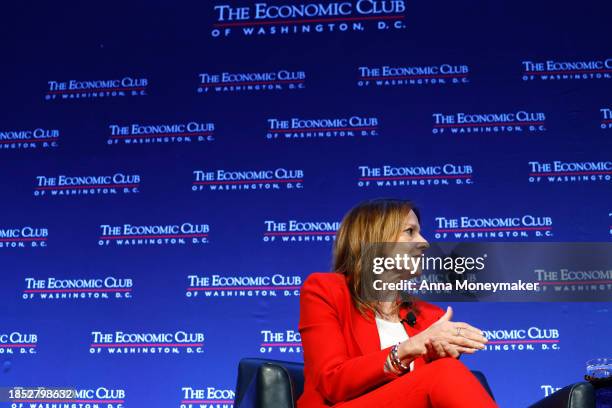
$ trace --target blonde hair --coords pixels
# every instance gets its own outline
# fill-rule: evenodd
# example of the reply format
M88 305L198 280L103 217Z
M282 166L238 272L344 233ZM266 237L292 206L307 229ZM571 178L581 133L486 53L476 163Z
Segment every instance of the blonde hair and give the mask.
M414 211L418 219L419 215L417 208L408 200L380 198L361 202L354 207L344 216L337 233L333 251L333 267L336 272L346 276L353 301L358 310L365 316L368 310L376 314L378 308L375 302L369 301L363 296L362 277L362 267L367 251L368 244L396 242L402 231L403 224L410 211Z

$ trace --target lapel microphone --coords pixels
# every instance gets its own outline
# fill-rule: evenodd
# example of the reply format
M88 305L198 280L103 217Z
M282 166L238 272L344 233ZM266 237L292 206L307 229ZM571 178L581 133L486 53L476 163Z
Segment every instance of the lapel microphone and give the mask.
M410 327L414 327L415 323L416 325L417 318L414 312L413 311L409 311L405 318L400 321L403 322L407 323Z

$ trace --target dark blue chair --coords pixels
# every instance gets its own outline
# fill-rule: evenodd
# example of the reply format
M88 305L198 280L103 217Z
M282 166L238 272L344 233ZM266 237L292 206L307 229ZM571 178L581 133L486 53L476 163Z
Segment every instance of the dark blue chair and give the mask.
M238 374L234 404L236 408L295 408L295 403L303 391L304 381L303 364L301 363L253 358L246 358L239 361ZM491 396L493 395L485 376L480 371L471 371Z
M295 408L295 403L303 391L304 381L303 364L301 363L253 358L246 358L239 361L238 374L234 404L236 408ZM566 387L533 404L529 408L595 408L595 389L591 383L581 382ZM479 371L471 371L491 396L493 397L491 389L483 373Z

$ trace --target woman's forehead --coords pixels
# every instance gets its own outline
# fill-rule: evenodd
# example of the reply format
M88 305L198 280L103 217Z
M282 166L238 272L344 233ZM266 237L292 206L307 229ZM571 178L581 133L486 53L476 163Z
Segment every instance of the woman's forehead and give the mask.
M418 219L414 211L412 209L404 219L404 224L407 226L418 226L419 224Z

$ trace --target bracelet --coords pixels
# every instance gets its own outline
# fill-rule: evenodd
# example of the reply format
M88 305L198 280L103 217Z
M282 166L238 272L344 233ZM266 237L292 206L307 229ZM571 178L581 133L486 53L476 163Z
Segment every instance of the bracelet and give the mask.
M392 354L393 358L398 366L403 370L406 371L410 370L410 367L403 364L398 354L399 344L401 343L397 343L392 349Z
M385 362L385 370L396 375L400 375L403 373L402 372L395 368L391 362L391 355L389 354L386 359Z
M397 365L397 362L396 362L390 357L391 364L393 368L393 372L394 372L399 375L403 374L404 372L404 371L401 367Z
M400 371L405 372L410 370L410 367L405 365L401 360L398 355L398 351L399 345L400 343L395 344L391 349L391 362L396 369Z

